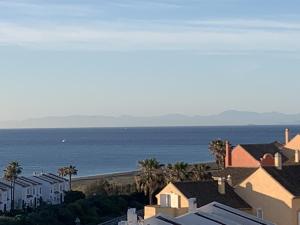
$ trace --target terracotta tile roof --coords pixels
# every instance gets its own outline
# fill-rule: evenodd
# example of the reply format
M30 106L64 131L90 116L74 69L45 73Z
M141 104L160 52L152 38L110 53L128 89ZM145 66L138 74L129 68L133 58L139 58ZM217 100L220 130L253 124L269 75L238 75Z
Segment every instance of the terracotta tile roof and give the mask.
M178 190L187 198L196 198L197 207L200 207L214 201L239 209L250 209L251 207L242 199L234 192L233 188L226 184L225 190L225 194L220 194L218 190L218 185L216 181L200 181L196 182L177 182L173 183Z

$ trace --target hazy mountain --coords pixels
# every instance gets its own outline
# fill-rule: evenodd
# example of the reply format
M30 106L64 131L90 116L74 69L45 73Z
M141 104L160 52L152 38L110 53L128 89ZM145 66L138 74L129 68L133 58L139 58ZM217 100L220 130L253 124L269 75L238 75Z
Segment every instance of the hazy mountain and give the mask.
M116 117L106 116L80 116L48 117L31 119L20 121L6 121L0 122L0 128L53 128L76 127L123 127L146 126L194 126L217 125L262 125L291 124L300 124L300 114L286 114L275 112L261 113L241 111L229 110L216 115L198 116L189 116L177 114L172 114L159 116L147 117L125 116Z

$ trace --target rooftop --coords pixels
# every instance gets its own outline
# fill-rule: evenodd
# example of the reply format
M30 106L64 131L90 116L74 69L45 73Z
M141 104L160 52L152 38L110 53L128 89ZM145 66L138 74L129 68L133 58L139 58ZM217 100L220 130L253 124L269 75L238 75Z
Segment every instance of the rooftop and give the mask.
M146 219L144 224L151 225L196 225L194 224L201 225L273 225L273 224L264 220L258 218L254 216L233 208L217 202L213 202L206 205L184 215L174 218L172 218L162 214L160 214L151 218Z
M264 167L265 170L276 180L285 188L292 194L297 197L300 197L300 165L285 165L287 166L283 166L281 170L280 170L275 167Z
M213 172L213 177L223 177L227 178L228 175L230 175L232 180L232 186L238 185L239 184L245 179L257 170L259 168L252 168L234 167L228 167L224 169L219 171Z
M239 145L243 148L257 160L259 160L267 153L268 153L274 156L276 152L282 153L282 147L280 143L276 142L272 142L274 143L264 144L241 144ZM282 154L282 161L284 162L289 159L284 155Z
M224 185L226 185L225 190L225 194L220 194L218 190L218 185L216 181L200 181L198 182L177 182L173 183L176 188L187 198L196 198L197 206L198 207L200 207L209 203L215 201L225 204L226 204L234 208L245 209L250 209L251 207L242 199L235 193L232 187L227 184Z

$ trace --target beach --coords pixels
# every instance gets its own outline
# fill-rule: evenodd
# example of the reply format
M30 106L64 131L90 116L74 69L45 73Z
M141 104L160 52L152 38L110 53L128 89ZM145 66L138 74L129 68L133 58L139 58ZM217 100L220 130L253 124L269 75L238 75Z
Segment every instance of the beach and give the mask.
M103 179L108 181L108 182L117 184L122 185L133 184L135 181L134 177L139 174L139 171L131 171L127 172L122 172L106 174L102 174L90 176L79 177L77 178L73 178L72 185L73 189L75 190L82 191L84 192L87 187L88 186L94 184Z
M122 185L134 184L135 183L135 179L134 177L140 173L138 170L134 170L136 171L119 172L115 173L111 173L88 176L78 177L73 178L72 185L73 189L75 190L82 191L84 192L86 188L90 185L97 183L98 181L105 180L111 183ZM205 164L209 166L210 168L209 172L210 171L214 171L218 169L216 163L214 162L199 162L199 164Z

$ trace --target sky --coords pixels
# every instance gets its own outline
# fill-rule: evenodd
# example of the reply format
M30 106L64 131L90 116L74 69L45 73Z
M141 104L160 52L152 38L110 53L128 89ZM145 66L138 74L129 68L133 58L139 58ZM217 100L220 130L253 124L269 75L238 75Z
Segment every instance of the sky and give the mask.
M300 65L300 1L294 0L162 0L0 0L0 120L20 120L37 117L79 115L102 115L117 116L121 115L148 116L171 114L201 115L216 114L229 109L263 112L299 113Z

